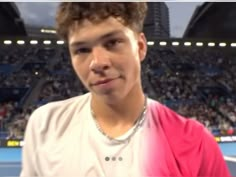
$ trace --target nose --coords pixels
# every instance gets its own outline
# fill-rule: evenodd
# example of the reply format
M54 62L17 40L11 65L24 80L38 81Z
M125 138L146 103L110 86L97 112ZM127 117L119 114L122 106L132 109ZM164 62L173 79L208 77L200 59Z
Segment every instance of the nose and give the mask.
M90 69L96 73L100 73L105 71L106 70L110 68L111 64L108 51L107 52L104 48L100 47L95 47L94 49L93 47L92 54L92 59L90 65Z

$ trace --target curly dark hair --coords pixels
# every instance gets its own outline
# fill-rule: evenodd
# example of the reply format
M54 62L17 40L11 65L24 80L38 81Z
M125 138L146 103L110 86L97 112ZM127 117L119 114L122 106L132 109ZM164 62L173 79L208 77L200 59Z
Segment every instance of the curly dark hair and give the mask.
M80 24L86 19L95 23L98 23L108 18L109 17L113 17L121 20L122 23L137 32L142 32L144 20L146 16L147 10L147 3L143 2L62 2L59 6L57 11L56 18L56 27L57 33L63 40L68 41L68 33L75 23Z

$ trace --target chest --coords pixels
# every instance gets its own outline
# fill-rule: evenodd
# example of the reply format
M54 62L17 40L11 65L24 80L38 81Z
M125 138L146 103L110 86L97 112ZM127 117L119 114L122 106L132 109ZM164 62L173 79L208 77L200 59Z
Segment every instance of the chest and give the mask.
M90 177L99 176L103 177L110 176L118 177L121 176L125 177L132 176L141 176L142 170L142 153L143 149L141 135L139 131L136 136L134 136L130 142L126 144L108 144L98 137L93 134L89 133L85 130L78 134L72 133L73 136L66 137L55 142L48 143L43 147L38 149L35 161L37 168L38 174L41 176L83 176Z

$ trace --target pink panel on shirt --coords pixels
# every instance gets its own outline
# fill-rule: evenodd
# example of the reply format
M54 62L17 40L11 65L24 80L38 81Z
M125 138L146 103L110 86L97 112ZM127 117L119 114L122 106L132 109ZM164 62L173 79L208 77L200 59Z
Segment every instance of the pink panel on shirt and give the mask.
M226 177L230 175L218 146L211 134L205 130L205 128L199 122L189 119L187 119L177 114L168 108L156 102L154 102L149 105L149 110L147 142L147 146L144 163L146 176L213 176L218 175Z

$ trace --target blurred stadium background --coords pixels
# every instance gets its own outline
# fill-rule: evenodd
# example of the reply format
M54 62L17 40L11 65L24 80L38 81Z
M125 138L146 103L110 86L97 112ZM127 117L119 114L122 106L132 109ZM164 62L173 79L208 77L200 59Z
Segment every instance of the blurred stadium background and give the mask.
M165 2L149 2L149 11L145 23L144 31L148 40L148 53L146 59L142 64L142 80L145 93L150 97L172 108L180 114L192 119L196 119L203 124L215 137L223 153L232 174L236 176L236 76L236 3L205 2L196 7L182 37L176 38L171 37L170 32L169 9ZM0 124L0 176L19 176L21 161L21 148L24 144L23 140L25 128L30 115L36 108L51 101L59 100L82 94L87 92L78 79L70 66L70 58L66 43L58 39L53 28L47 28L25 25L24 21L16 4L12 2L0 2L0 9Z

